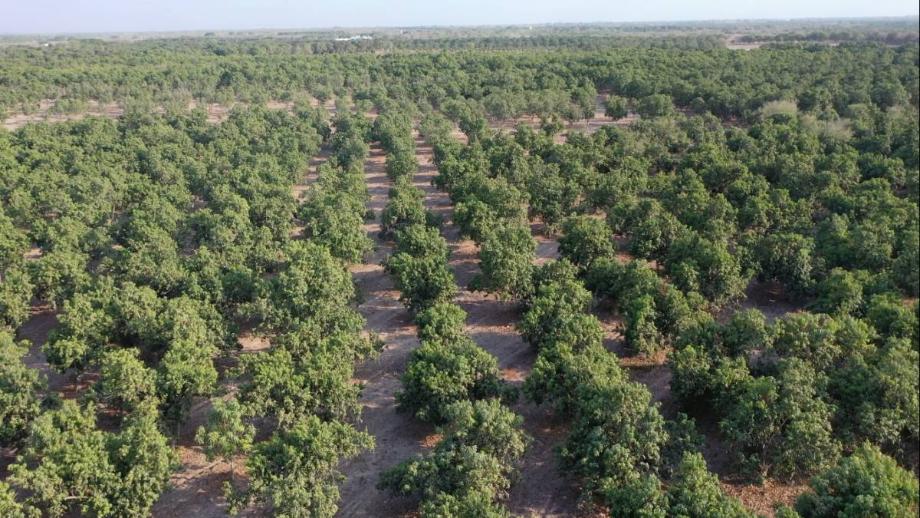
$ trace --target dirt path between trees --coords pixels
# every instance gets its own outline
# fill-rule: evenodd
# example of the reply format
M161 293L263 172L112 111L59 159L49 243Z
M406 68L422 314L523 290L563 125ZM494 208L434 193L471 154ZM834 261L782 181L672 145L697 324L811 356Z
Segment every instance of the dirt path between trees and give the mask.
M418 138L416 142L419 170L412 183L425 192L425 204L428 209L444 218L442 232L451 250L449 264L460 290L455 300L468 314L466 332L478 344L496 357L505 380L519 388L532 368L536 355L532 347L523 340L515 327L521 316L517 303L499 300L494 296L468 290L469 281L479 272L478 247L473 241L460 239L458 228L452 222L453 209L447 194L431 186L431 181L437 174L431 147ZM539 406L525 401L523 397L511 408L524 418L524 429L533 439L520 465L520 479L513 483L506 505L514 516L531 517L552 517L573 516L577 514L577 492L573 482L559 473L555 451L568 433L565 424L556 418L547 405ZM552 240L538 236L538 261L556 257L558 247Z
M363 299L358 309L367 321L366 329L379 335L386 345L379 357L358 367L355 378L365 384L360 403L363 407L362 420L358 427L375 436L376 448L343 465L346 480L342 484L339 517L357 517L405 516L416 506L410 499L393 497L376 489L380 474L387 469L423 451L431 442L432 427L418 421L409 414L396 412L395 394L401 386L400 380L410 352L419 345L411 315L399 300L399 293L380 263L393 251L393 244L379 237L381 212L386 204L391 181L386 176L384 167L385 153L375 144L366 163L366 178L370 195L369 209L373 210L376 217L374 221L365 225L365 229L374 242L374 252L364 263L352 266L351 271Z

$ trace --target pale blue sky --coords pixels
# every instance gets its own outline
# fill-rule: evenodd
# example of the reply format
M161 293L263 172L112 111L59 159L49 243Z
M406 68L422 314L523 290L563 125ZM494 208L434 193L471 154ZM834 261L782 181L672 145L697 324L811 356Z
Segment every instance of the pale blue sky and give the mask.
M322 1L298 0L0 0L0 33L100 32L280 28L365 27L374 26L465 25L521 24L561 22L610 22L825 17L897 16L918 15L918 0L581 0L328 0Z

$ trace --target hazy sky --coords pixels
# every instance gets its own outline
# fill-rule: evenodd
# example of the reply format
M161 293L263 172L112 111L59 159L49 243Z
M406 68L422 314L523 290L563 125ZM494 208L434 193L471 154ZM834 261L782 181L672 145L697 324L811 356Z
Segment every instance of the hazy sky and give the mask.
M527 0L231 0L0 0L0 33L100 32L277 28L298 28L445 25L516 24L560 22L675 21L684 20L824 17L891 16L914 15L918 13L918 0Z

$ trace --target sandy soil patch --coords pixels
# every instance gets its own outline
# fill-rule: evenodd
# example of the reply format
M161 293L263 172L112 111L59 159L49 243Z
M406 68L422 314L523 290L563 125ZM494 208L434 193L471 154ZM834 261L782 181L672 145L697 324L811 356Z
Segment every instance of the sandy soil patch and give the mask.
M376 220L365 225L365 229L374 242L375 248L372 255L365 263L353 266L351 270L363 297L359 310L367 321L366 329L379 335L387 345L379 357L358 367L356 377L364 386L361 401L363 408L360 427L375 437L376 448L342 465L346 479L341 486L340 517L402 516L408 514L416 505L410 499L394 497L375 488L382 472L434 445L435 441L431 439L433 427L421 423L408 414L396 411L395 393L402 387L400 379L411 351L419 345L415 326L409 313L398 299L399 295L390 277L380 264L393 250L393 244L380 238L379 216L387 201L391 182L386 176L384 167L385 155L378 146L374 146L366 163L366 178L371 199L368 206L377 216Z

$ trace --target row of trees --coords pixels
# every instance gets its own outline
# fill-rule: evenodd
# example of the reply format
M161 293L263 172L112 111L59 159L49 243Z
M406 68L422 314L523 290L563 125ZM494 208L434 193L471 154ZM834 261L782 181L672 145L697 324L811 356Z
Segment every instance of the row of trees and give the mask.
M334 123L336 131L331 141L332 158L317 167L316 180L298 209L298 217L304 227L304 236L313 242L325 245L337 258L350 263L360 262L372 247L372 242L363 229L362 225L366 218L366 204L368 193L364 175L364 163L369 151L367 141L367 120L362 116L351 116L346 113L337 117Z
M846 315L842 319L805 313L783 319L770 327L758 311L737 313L720 334L711 311L740 297L753 271L770 280L771 263L782 261L782 251L768 251L759 258L743 251L752 233L738 232L733 221L731 202L714 203L713 197L725 196L687 170L667 176L666 169L693 163L694 143L662 155L655 143L660 134L651 133L649 148L633 157L615 156L636 150L632 135L650 126L664 129L662 121L639 124L629 131L603 130L592 138L570 134L568 143L560 145L526 127L519 127L511 139L500 134L478 138L465 147L446 141L435 147L440 173L438 180L458 203L457 220L464 232L480 242L482 272L501 272L498 277L520 287L514 291L526 307L520 331L541 353L525 388L530 398L552 400L576 422L564 457L589 481L589 492L622 510L626 504L618 499L645 494L627 505L654 505L662 499L648 489L661 484L624 478L640 472L668 480L680 453L667 453L669 434L678 445L686 445L693 432L667 429L659 415L657 424L616 425L616 430L642 429L639 439L625 438L632 452L618 452L614 466L596 460L597 450L581 453L606 425L598 420L608 404L611 420L623 418L620 410L609 402L625 399L607 392L595 400L590 387L603 381L629 393L630 408L642 409L650 399L643 386L630 386L601 345L602 333L598 320L587 313L593 298L578 278L583 278L599 300L607 300L622 314L625 343L635 352L649 354L673 346L674 394L685 411L707 414L717 408L722 430L744 470L764 475L799 478L833 468L841 451L853 451L866 440L902 455L916 443L917 398L894 395L917 393L917 308L903 305L892 284L864 293L858 279L867 277L838 266L817 283L818 288L798 291L786 277L790 293L815 297L815 309ZM490 233L503 227L503 201L516 195L518 204L531 202L530 216L560 215L561 221L560 253L567 261L532 271L533 246L521 245L507 232L500 241L504 260L489 263L496 253L486 245ZM554 173L563 178L548 198L532 187ZM644 259L624 260L616 256L615 232L625 236L629 251ZM686 135L706 146L717 126L696 126ZM898 198L896 183L887 193L888 210L906 209L909 202ZM726 343L700 354L692 343ZM693 195L680 185L685 181L700 181ZM765 232L763 238L784 247L790 244ZM693 379L703 383L684 393L685 381ZM557 203L557 211L540 210L548 199ZM672 464L646 458L652 454L672 458ZM803 198L795 210L805 210L814 199ZM503 197L490 190L492 184L504 184ZM725 516L741 507L723 502ZM608 200L628 199L629 209ZM582 404L588 423L577 420ZM617 489L605 494L596 488L606 485ZM605 208L607 220L591 213ZM908 507L914 497L896 499ZM699 161L712 168L712 157ZM661 201L647 201L657 191ZM532 188L514 194L521 185ZM904 217L916 218L916 208ZM909 281L896 281L909 290ZM608 437L605 446L617 443Z
M33 296L58 308L58 325L43 348L50 364L88 389L77 388L74 398L61 400L36 370L25 366L26 347L0 331L0 399L3 403L2 445L19 449L1 490L3 516L60 515L75 511L96 516L148 515L178 462L167 437L178 434L192 404L213 395L211 416L196 436L210 457L233 461L245 453L248 484L228 483L227 494L234 512L254 501L291 516L332 516L337 508L338 462L374 445L372 437L355 429L360 387L352 382L354 363L377 351L379 342L363 333L364 321L353 307L356 292L345 262L360 260L370 245L362 229L367 194L362 173L369 124L359 117L337 119L334 139L320 111L281 112L258 109L234 112L222 125L207 124L203 111L180 116L126 116L116 122L94 119L58 125L33 125L0 137L2 177L3 322L11 332L26 319ZM300 208L290 192L323 142L328 140L335 156L318 171L318 178ZM249 318L273 346L266 352L237 355L238 323ZM232 376L239 393L221 396L222 380ZM223 372L215 360L224 355L239 366ZM304 240L291 240L297 220L304 226ZM256 443L257 426L267 439Z
M373 41L339 45L341 53L313 55L315 44L335 52L335 44L271 39L252 41L163 40L128 43L75 42L43 48L5 45L0 54L6 66L0 77L0 109L33 112L41 100L55 100L59 109L83 110L91 99L104 104L114 101L131 110L160 106L170 110L185 110L191 101L262 104L270 99L303 102L310 96L324 102L328 97L404 101L418 107L430 106L448 112L452 103L470 104L483 113L502 120L531 114L545 119L580 120L595 112L595 91L611 91L635 101L640 112L662 115L673 109L670 99L678 106L727 118L754 118L762 104L776 100L798 101L800 108L834 117L847 115L851 104L870 104L883 109L918 104L917 42L891 47L882 44L852 43L836 47L790 45L741 53L718 48L717 38L704 39L701 46L695 36L658 44L651 37L644 40L653 48L604 46L605 38L589 45L577 39L544 42L532 36L504 41L538 47L529 53L490 49L447 53L424 48L417 52L365 53L360 48L377 44ZM440 40L414 40L420 47L437 46Z
M25 349L3 332L3 381L0 385L4 406L3 446L18 449L4 488L4 515L43 513L54 517L74 511L101 516L147 515L178 464L167 437L179 431L193 401L214 391L219 377L215 357L233 349L237 317L254 311L268 286L260 278L282 265L294 205L289 192L295 173L318 148L326 127L319 113L307 111L292 115L255 109L236 113L222 126L208 125L202 112L175 117L131 116L117 122L94 119L54 126L36 125L2 136L3 262L3 312L0 319L12 332L24 322L34 298L58 308L58 324L43 349L50 364L77 383L73 398L62 400L36 371L23 365ZM260 164L261 175L248 173L253 164Z
M268 351L242 357L238 403L216 403L209 425L199 431L199 438L208 453L229 459L247 452L248 486L242 489L230 485L226 491L233 513L252 502L268 506L271 512L288 516L333 516L338 508L339 463L375 446L373 437L356 429L353 423L360 417L360 385L353 383L354 363L376 353L381 345L375 337L363 334L364 320L353 307L357 294L346 263L360 261L372 245L362 229L368 195L363 176L364 161L368 152L366 118L344 114L335 118L330 160L317 168L317 177L296 213L304 226L304 240L290 244L287 267L271 280L267 313L261 322L273 345ZM267 420L273 432L267 440L252 444L251 430L241 418Z
M663 516L674 513L690 516L746 516L740 504L722 494L716 478L708 472L700 454L690 452L699 440L690 421L683 416L679 422L665 423L645 386L628 380L614 356L602 347L603 331L597 318L587 312L592 298L577 277L579 268L566 260L553 261L541 267L533 266L535 244L520 204L526 204L526 195L517 194L518 210L509 214L505 211L508 189L516 189L506 177L498 176L496 188L488 163L456 158L464 152L451 143L442 141L436 146L439 169L438 183L446 188L457 202L457 220L463 232L479 240L481 276L474 281L478 286L521 301L525 309L519 324L521 335L538 350L537 360L523 387L527 397L537 403L550 402L574 424L561 453L562 466L583 481L586 499L625 516ZM595 219L566 220L567 238L560 243L563 253L577 260L582 271L597 257L612 254L611 238L606 232L591 240ZM663 474L675 474L667 493L658 478L659 468ZM476 217L465 218L466 207L476 207Z
M385 112L376 120L375 131L387 154L387 172L395 182L383 219L385 229L392 230L397 248L385 263L401 293L401 299L415 315L421 345L411 353L402 380L403 387L396 397L399 410L411 413L420 420L437 425L442 438L432 452L393 467L382 475L378 487L398 494L414 496L420 500L419 512L423 516L508 516L499 502L507 493L520 458L530 440L521 429L522 419L502 404L517 395L501 379L496 359L464 333L465 311L451 301L458 290L448 264L449 251L433 217L425 212L421 191L410 183L416 168L411 121ZM403 155L413 163L410 167L395 169L389 166Z

